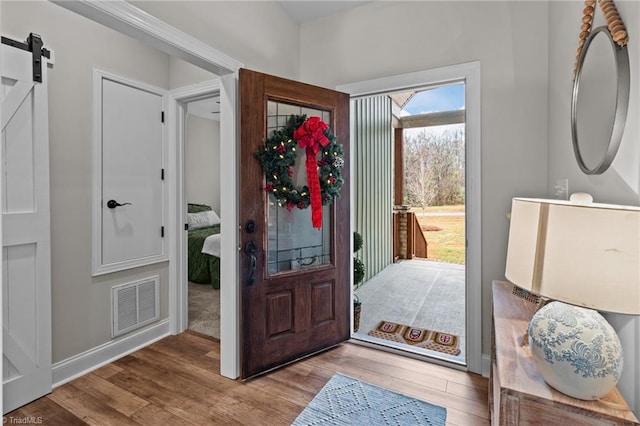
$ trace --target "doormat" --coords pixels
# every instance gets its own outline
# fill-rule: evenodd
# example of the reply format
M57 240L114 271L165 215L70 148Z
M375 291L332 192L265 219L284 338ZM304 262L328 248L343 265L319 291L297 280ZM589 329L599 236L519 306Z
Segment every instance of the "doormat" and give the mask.
M399 343L440 352L455 356L460 354L459 343L459 336L451 334L425 329L387 321L380 321L376 327L368 333L371 336Z
M293 421L293 426L330 425L416 425L444 426L446 421L446 409L442 407L398 393L340 374L335 374L313 399L300 415Z

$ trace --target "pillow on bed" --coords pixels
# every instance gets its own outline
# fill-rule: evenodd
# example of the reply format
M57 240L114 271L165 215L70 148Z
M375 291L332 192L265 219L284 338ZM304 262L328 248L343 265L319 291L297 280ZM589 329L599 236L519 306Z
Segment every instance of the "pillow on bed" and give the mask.
M202 204L198 204L188 203L188 213L195 213L212 210L210 206Z
M216 213L212 210L205 211L196 213L188 213L187 217L187 221L190 229L194 229L214 226L221 223L220 219Z

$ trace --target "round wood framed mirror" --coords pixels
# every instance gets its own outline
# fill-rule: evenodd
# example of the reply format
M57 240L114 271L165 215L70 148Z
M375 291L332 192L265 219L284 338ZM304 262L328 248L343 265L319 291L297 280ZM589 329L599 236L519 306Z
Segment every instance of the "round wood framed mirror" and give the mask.
M608 169L615 157L623 135L628 110L630 81L629 56L626 46L618 46L614 41L607 27L603 26L593 30L586 41L579 58L573 88L571 119L571 129L574 152L580 169L586 174L593 175L600 174Z

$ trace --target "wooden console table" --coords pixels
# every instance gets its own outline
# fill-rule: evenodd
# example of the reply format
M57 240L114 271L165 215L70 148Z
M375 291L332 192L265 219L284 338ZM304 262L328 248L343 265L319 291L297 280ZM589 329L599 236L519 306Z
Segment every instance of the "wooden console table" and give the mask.
M589 401L579 400L560 393L546 384L537 370L528 346L521 347L522 337L528 328L529 321L535 312L536 305L512 293L512 283L493 281L493 292L492 367L489 384L489 401L492 425L639 425L638 421L627 405L616 387L601 401Z

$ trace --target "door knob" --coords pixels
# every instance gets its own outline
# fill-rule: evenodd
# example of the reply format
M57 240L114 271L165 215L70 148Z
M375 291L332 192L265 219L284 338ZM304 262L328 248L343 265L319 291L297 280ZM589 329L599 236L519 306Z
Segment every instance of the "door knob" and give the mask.
M107 207L110 209L114 209L117 207L127 205L132 205L132 204L127 202L122 204L112 199L107 202Z

